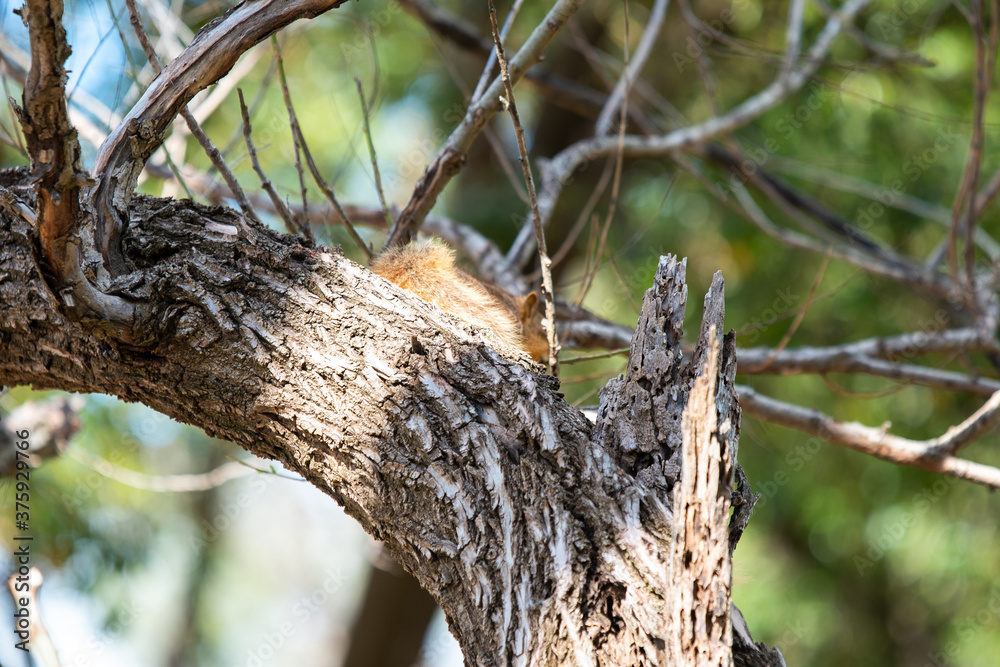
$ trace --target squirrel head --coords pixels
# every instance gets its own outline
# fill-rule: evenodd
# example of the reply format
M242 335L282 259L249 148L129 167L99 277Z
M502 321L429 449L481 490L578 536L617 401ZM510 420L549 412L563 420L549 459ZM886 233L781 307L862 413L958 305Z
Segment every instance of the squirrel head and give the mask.
M547 335L542 323L542 315L538 308L540 301L537 292L532 292L522 297L517 297L517 303L522 331L523 348L539 363L547 363L549 350Z

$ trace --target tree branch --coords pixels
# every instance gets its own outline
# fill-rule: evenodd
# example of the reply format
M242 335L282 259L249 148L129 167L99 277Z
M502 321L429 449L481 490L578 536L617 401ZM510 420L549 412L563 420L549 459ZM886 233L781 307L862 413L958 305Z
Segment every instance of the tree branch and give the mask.
M584 164L622 149L627 156L663 156L701 143L721 134L731 132L747 124L800 89L819 67L836 37L844 25L853 21L855 15L871 0L850 0L831 16L802 63L791 71L782 73L764 90L748 99L727 114L713 117L700 124L682 128L666 134L646 137L637 135L627 135L623 138L606 136L593 138L575 143L563 150L552 159L544 170L539 202L543 220L547 226L566 180ZM530 229L523 228L508 253L508 261L514 266L523 266L529 261L534 249Z
M662 656L671 511L665 459L658 454L616 463L624 444L614 438L595 443L591 424L559 395L557 381L500 355L469 327L326 248L313 248L249 222L239 233L240 215L223 208L138 196L133 201L122 249L135 269L122 291L143 301L133 346L97 339L36 296L45 290L31 252L32 229L19 218L0 212L0 290L11 298L0 303L0 382L106 393L143 404L263 456L277 459L340 502L442 604L470 665L551 664L570 654L578 664L636 664L639 655ZM646 411L613 419L617 434L630 421L650 427L681 407L705 357L704 344L688 364L674 364L673 383L661 373ZM636 360L680 359L679 338L655 333L684 284L669 280L672 264L665 259L654 290L645 317L650 334L635 348ZM657 452L667 453L680 428L675 423L651 441ZM735 357L725 350L720 373L732 373ZM720 406L724 395L729 380L718 379ZM607 404L621 404L612 390L607 390Z
M463 166L466 153L486 124L501 107L500 98L505 83L498 76L479 99L471 103L462 120L443 145L414 188L414 193L389 233L385 248L405 244L411 240L416 230L434 205L438 196L451 179ZM560 29L575 12L581 0L558 0L541 23L536 27L520 49L509 62L511 83L516 84L530 67L540 59L544 51Z
M669 0L655 0L647 23L634 54L622 72L620 77L601 110L596 123L595 135L600 136L608 135L612 129L611 124L621 105L628 88L637 78L647 61L658 38L669 4Z
M94 173L98 182L91 199L95 212L95 241L107 271L114 277L128 270L119 244L128 220L125 214L139 175L146 160L162 141L163 134L184 105L198 92L223 77L244 52L295 20L314 17L341 4L345 0L262 0L240 4L220 18L205 26L183 52L167 65L101 147L95 160Z
M940 437L924 441L914 441L888 433L888 423L879 428L873 428L854 422L840 422L817 410L794 405L761 395L753 389L742 385L737 387L741 406L747 414L808 433L823 439L894 463L911 466L976 482L992 488L1000 488L1000 469L958 458L951 454L996 426L1000 419L1000 392L996 393L972 416Z
M107 320L109 327L126 325L132 321L132 308L125 300L99 293L84 275L81 266L78 232L81 208L81 189L91 183L82 167L77 133L70 123L65 87L67 76L64 65L71 52L62 23L63 5L62 0L29 0L20 11L29 31L31 62L23 90L23 109L19 111L29 154L32 160L32 179L35 184L36 214L40 243L49 268L56 281L55 288L65 306L74 312L96 314Z

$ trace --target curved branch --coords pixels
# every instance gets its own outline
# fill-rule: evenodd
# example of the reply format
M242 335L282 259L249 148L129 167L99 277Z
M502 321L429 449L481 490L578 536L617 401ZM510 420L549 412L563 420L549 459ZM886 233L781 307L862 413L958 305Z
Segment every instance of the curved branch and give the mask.
M645 391L647 411L606 416L618 435L660 427L646 455L618 461L624 441L595 442L593 426L561 397L557 381L493 350L484 335L330 250L269 231L222 207L208 209L186 202L136 196L123 246L134 269L121 291L144 302L137 319L133 346L99 339L37 297L45 291L31 251L33 231L25 222L0 210L0 291L11 298L0 302L0 382L106 393L142 403L265 457L277 459L342 504L441 603L470 665L565 664L619 665L663 663L670 613L667 568L671 531L670 490L680 471L672 440L681 430L666 413L681 414L695 376L702 375L708 339L687 363L676 363ZM663 330L662 322L681 322L676 306L686 288L674 262L664 260L644 315L646 342L634 345L635 363L651 373L660 359L680 360L680 338ZM723 349L714 403L722 416L720 434L735 445L736 429L721 426L736 405L731 383L735 361L730 341ZM707 307L705 321L719 328L721 310ZM613 387L601 394L610 404L624 405ZM713 303L721 304L721 284L713 290Z
M995 393L984 405L960 425L950 428L944 435L925 441L914 441L887 433L888 424L878 428L869 427L856 422L841 422L815 409L801 407L761 395L753 389L742 385L737 387L741 406L746 413L767 421L805 432L833 443L895 463L911 466L976 482L992 488L1000 488L1000 469L955 457L953 453L982 435L1000 423L1000 392Z
M205 26L183 52L166 66L127 115L99 148L93 171L98 182L90 197L95 213L95 243L111 276L124 273L126 268L120 242L127 221L126 212L139 175L146 160L162 141L164 133L184 106L200 91L225 76L243 53L287 25L301 18L312 18L341 4L346 0L259 0L241 3L222 17Z
M651 136L626 135L622 138L609 136L597 137L576 143L557 154L543 171L543 183L540 189L539 204L544 224L548 224L565 183L576 170L586 163L622 149L627 156L663 156L704 142L712 138L735 130L749 123L799 90L820 66L833 42L845 24L852 22L855 16L871 0L850 0L831 16L802 63L796 68L782 73L764 90L748 99L727 114L714 117L700 124L678 129L663 135ZM530 259L534 250L532 229L523 227L508 254L508 261L515 266L524 266Z

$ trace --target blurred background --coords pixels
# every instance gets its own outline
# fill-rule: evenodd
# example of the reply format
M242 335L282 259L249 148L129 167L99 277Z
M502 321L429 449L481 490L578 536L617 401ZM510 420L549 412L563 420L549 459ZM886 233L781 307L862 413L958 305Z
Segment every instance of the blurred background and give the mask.
M375 577L398 577L375 544L332 500L278 467L144 408L103 396L85 396L74 404L81 426L63 453L45 460L32 474L34 554L47 579L41 594L42 614L64 665L298 665L302 667L343 665ZM758 640L779 646L789 665L985 667L1000 664L1000 497L979 486L888 463L745 417L739 458L761 500L735 556L734 598ZM925 258L941 241L965 164L973 103L974 47L960 4L931 0L873 2L855 22L862 36L910 53L908 58L877 57L857 37L841 36L826 63L803 90L733 135L749 157L899 252ZM633 326L661 253L688 257L688 334L697 329L703 294L719 269L726 280L727 322L742 347L778 344L803 309L808 308L789 345L830 345L881 335L942 329L940 302L846 264L784 247L737 216L707 189L733 178L709 160L694 159L702 179L660 158L626 160L607 250L587 291L581 290L609 203L605 160L593 162L568 185L548 233L550 251L569 241L555 271L557 293L616 323ZM309 147L344 203L378 207L355 76L363 83L386 199L398 208L461 115L484 63L433 32L398 3L355 1L278 35L289 89ZM638 94L655 121L694 123L731 108L768 85L782 63L788 5L781 1L673 3ZM119 0L80 0L67 6L72 97L88 165L98 140L127 112L152 76ZM199 96L191 106L247 191L260 190L243 145L237 85L252 109L253 137L262 165L284 199L301 201L294 149L270 43L245 54L233 76ZM760 392L874 427L890 421L894 433L915 439L934 438L976 410L984 399L860 375L741 377ZM480 231L506 250L527 212L497 153L520 173L510 119L499 114L491 126L498 152L481 139L434 210ZM626 34L633 51L651 10L646 1L622 2L587 1L549 50L542 67L596 90L607 91L621 66ZM593 122L523 84L517 100L533 159L549 156L593 131ZM413 615L421 629L404 664L461 665L461 657L443 618L415 596L370 613L369 623L414 632L392 614ZM149 0L140 6L162 60L174 56L200 26L224 12L231 3ZM212 166L194 139L178 128L154 158L162 168L141 180L144 193L208 200L184 181ZM568 401L594 406L601 386L624 369L624 355L564 365L561 378ZM16 68L26 66L27 36L10 0L0 0L0 40L4 93L21 100ZM26 164L13 115L0 109L0 167ZM11 572L13 489L0 486L0 572ZM986 103L984 175L1000 168L997 97ZM441 0L438 5L488 36L486 4ZM0 396L0 415L58 394L18 387ZM508 40L519 45L550 4L526 2ZM316 221L317 242L342 245L349 258L364 259L341 227ZM964 451L973 460L1000 466L1000 438L993 432ZM924 358L928 364L997 375L981 358ZM691 10L718 33L693 41L680 15ZM822 2L805 4L807 44L825 24ZM11 633L11 599L0 594L0 634ZM3 640L0 663L9 667L29 664ZM985 233L1000 233L996 207L980 220ZM602 191L595 218L580 215L592 193ZM366 241L378 247L385 229L361 227ZM225 466L232 478L222 483L208 474ZM710 95L699 69L712 65ZM323 199L309 183L310 202Z

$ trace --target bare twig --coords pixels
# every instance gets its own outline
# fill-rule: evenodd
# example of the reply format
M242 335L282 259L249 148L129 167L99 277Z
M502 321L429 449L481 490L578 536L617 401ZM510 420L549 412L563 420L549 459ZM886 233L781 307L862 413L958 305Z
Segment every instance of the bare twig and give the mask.
M630 349L629 347L625 347L606 352L587 355L583 355L561 360L561 364L565 365L606 358L628 353Z
M764 90L748 99L727 114L711 118L700 124L679 129L666 134L647 137L628 134L621 143L627 156L661 156L696 145L721 134L733 131L745 125L776 105L801 88L825 58L833 41L845 24L850 22L870 0L849 0L830 19L801 63L791 72L781 75ZM610 137L597 137L571 145L559 153L550 161L540 192L539 206L544 224L548 224L565 182L581 165L618 150L618 139ZM513 266L524 266L530 259L533 241L526 229L522 230L508 254L508 259Z
M278 70L280 87L282 91L283 99L287 109L292 132L296 142L300 145L313 178L317 185L330 202L352 239L369 259L373 256L371 251L359 234L336 197L332 189L321 175L312 155L298 121L284 74L283 66L279 65ZM276 58L280 60L280 50L275 42L274 46ZM303 228L308 229L308 225L303 222Z
M793 369L808 369L807 372L835 372L841 368L848 368L837 364L850 363L850 358L906 359L929 354L956 352L977 352L1000 354L1000 345L990 336L973 327L935 331L920 331L892 336L870 338L845 344L823 347L812 347L806 346L784 350L766 368L768 373L784 374L797 372ZM770 357L772 349L764 347L751 348L740 348L737 353L740 373L752 374L764 368L764 362Z
M595 135L601 136L609 134L611 130L611 123L630 87L632 82L638 77L642 69L647 62L658 37L669 5L669 0L655 0L648 19L646 26L634 53L628 60L625 68L601 111L596 123ZM626 40L626 51L629 46Z
M496 79L477 101L471 104L461 122L446 141L415 187L414 194L396 221L387 238L385 248L407 243L436 201L439 194L461 168L464 163L466 152L488 121L500 108L500 95L504 88L502 80ZM533 64L538 61L545 49L557 33L579 6L581 0L557 0L542 22L538 25L509 63L511 84L516 84Z
M873 54L885 61L894 62L903 62L921 67L935 67L934 62L925 58L918 53L908 51L873 39L862 30L852 25L848 25L844 27L846 34ZM816 4L825 17L829 17L834 10L825 0L816 0Z
M292 144L295 148L295 172L299 178L299 191L302 196L302 215L295 215L296 228L310 240L314 240L312 229L309 225L309 198L306 183L305 173L302 168L302 146L299 142L298 133L292 131ZM274 66L282 83L282 96L288 88L285 82L285 63L281 56L281 49L278 45L278 39L276 35L271 35L271 50L274 54ZM294 113L290 102L286 99L285 105L288 110L288 119L289 127L294 121ZM262 86L253 102L254 106L263 98L263 94L266 88Z
M363 129L372 165L374 178L378 197L387 222L391 227L392 223L391 214L385 197L380 174L377 157L371 133L369 118L369 111L360 78L355 77L355 81L362 109L363 123Z
M626 130L626 122L628 107L628 97L630 85L629 38L629 20L627 0L623 1L624 24L624 58L625 64L622 81L624 85L620 103L620 118L618 135L619 143L619 148L615 155L614 174L608 209L593 256L578 293L576 300L578 306L583 302L599 269L610 227L617 209L624 158L624 152L622 146ZM643 36L649 35L648 30ZM535 223L541 227L540 222Z
M705 154L712 161L727 167L736 178L749 180L805 229L813 230L818 235L824 235L822 231L816 229L814 225L795 211L801 211L817 221L826 230L833 232L834 236L826 235L832 240L846 239L851 245L873 256L894 264L907 264L907 259L876 241L857 227L829 209L820 202L793 187L783 180L757 167L735 142L731 142L725 134L726 143L730 146L730 150L716 144L705 146ZM748 165L754 165L754 169L744 169Z
M907 465L972 481L994 488L1000 488L1000 469L958 458L951 454L994 427L1000 420L1000 392L996 393L978 410L961 424L939 437L924 441L914 441L887 433L888 424L876 429L854 422L840 422L817 410L794 405L761 395L751 388L737 385L741 407L746 413L767 421L805 432L833 443L898 464Z
M551 273L551 261L547 253L545 238L537 202L536 194L522 126L519 119L507 60L504 54L496 17L496 12L493 0L489 0L490 21L503 82L507 97L505 105L509 111L516 134L520 160L528 193L534 224L542 277L542 286L545 309L544 325L548 339L549 351L548 365L552 375L558 375L558 356L559 347L555 324L555 310L554 291Z
M829 250L833 256L856 265L873 274L888 277L934 294L943 299L952 298L956 292L956 285L952 279L945 275L928 268L880 260L852 246L830 245L795 231L777 226L762 210L744 186L739 183L732 183L731 188L750 221L765 233L791 247L824 254Z
M212 163L223 177L233 196L247 217L259 223L259 218L253 209L241 187L219 151L201 127L194 114L185 106L180 109L179 113L186 123L191 133L199 143ZM159 59L150 41L142 23L135 0L126 0L127 7L131 24L149 62L157 75L162 69ZM190 192L181 177L179 170L172 162L168 152L167 157L178 179L184 186L190 197Z
M848 356L830 355L799 362L794 355L779 363L756 367L749 364L738 371L743 375L771 374L782 375L842 373L865 374L894 380L909 385L919 385L954 391L960 391L989 396L1000 389L1000 380L915 365L876 359L863 355L852 355Z
M230 481L254 474L265 474L261 471L236 461L227 462L208 472L192 474L164 475L150 475L121 467L96 455L81 447L75 445L67 450L66 455L107 478L136 489L160 493L167 492L200 492L216 488Z
M985 33L982 0L971 0L975 20L972 26L975 44L976 65L975 70L973 127L970 148L968 171L968 201L966 205L964 260L966 271L966 281L970 288L975 291L975 256L974 233L978 223L976 212L976 193L979 181L985 142L983 125L986 104L992 79L992 67L987 64L986 48L984 42L988 41ZM989 57L991 62L995 55L992 51Z
M253 168L260 180L262 187L268 195L277 211L284 222L289 233L295 233L299 231L299 227L288 208L282 200L265 174L258 160L257 153L251 138L251 128L248 110L244 100L242 89L238 89L238 94L243 125L244 137Z
M295 165L300 187L300 191L302 202L302 214L292 216L296 223L296 228L310 240L315 240L309 222L307 188L301 158L301 145L298 137L298 133L293 130L292 135L295 157ZM297 123L291 103L279 44L276 36L272 35L270 39L276 70L279 76L282 92L289 115L289 124Z
M788 20L786 28L786 48L785 59L781 71L783 76L790 76L794 71L801 52L805 0L792 0L789 10Z
M478 100L482 95L486 87L495 76L496 62L496 50L490 46L487 60L476 86L470 98L473 101ZM506 41L509 32L523 4L524 0L515 0L505 19L504 24L500 30L500 40L501 44Z
M119 241L128 219L126 209L145 161L159 145L163 134L181 108L198 92L228 73L242 53L298 18L311 18L340 4L345 0L288 0L284 2L244 3L236 6L221 19L210 25L176 58L167 65L101 147L95 161L94 172L99 182L91 197L95 211L95 237L97 249L103 257L105 269L112 275L118 275L126 269Z
M806 314L825 273L828 266L831 254L830 250L828 250L803 305L799 309L793 322L785 334L779 342L763 365L762 370L766 369L780 354L787 346L794 334L798 329Z
M572 248L583 228L589 220L599 200L604 193L614 171L614 167L617 163L617 159L609 159L597 183L580 212L573 226L566 235L561 245L552 258L553 266L558 266L566 257Z

